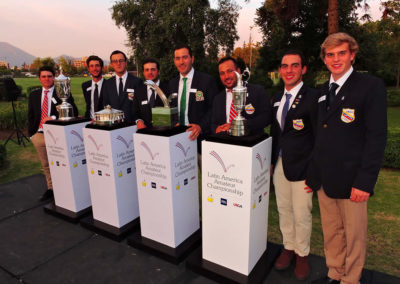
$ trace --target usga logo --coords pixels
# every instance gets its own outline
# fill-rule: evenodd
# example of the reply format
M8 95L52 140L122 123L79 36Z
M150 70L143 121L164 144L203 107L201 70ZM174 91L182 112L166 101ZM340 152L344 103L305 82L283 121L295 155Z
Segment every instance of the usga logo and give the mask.
M222 205L227 206L227 199L221 198L220 203Z
M234 208L235 207L242 208L242 205L237 203L233 203Z

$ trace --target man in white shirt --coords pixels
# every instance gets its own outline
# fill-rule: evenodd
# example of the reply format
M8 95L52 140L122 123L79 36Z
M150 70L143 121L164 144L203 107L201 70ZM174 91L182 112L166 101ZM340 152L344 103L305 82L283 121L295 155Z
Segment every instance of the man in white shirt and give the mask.
M104 64L102 59L94 55L90 55L86 61L86 66L88 70L91 75L92 79L83 83L82 84L82 89L86 104L85 118L89 118L94 119L94 113L98 111L103 109L103 105L102 100L103 100L102 93L103 87L102 89L104 79L102 75L103 67Z

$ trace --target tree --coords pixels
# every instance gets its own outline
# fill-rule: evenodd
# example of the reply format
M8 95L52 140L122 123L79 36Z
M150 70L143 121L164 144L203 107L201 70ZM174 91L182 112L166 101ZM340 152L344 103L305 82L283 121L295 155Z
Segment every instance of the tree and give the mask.
M60 57L58 61L59 66L61 66L64 75L75 75L77 72L77 68L73 65L73 61L71 59L67 59L63 57Z
M186 43L191 46L195 60L195 68L207 69L209 62L216 61L219 51L232 52L235 40L238 39L236 24L238 16L238 8L232 0L218 0L219 7L212 10L207 0L189 0L185 1L173 0L157 0L153 1L139 0L134 1L126 0L119 0L112 8L112 16L117 26L126 28L128 38L128 43L132 50L133 55L140 69L142 60L146 57L153 57L159 60L162 67L161 78L166 79L172 78L176 72L172 58L172 49L179 43Z
M242 47L238 47L234 50L232 55L236 58L239 57L244 61L246 66L250 66L250 45L244 42ZM256 63L259 58L259 51L261 47L261 43L257 42L256 44L252 44L251 50L252 50L251 66L256 66Z
M337 33L339 30L338 8L338 0L329 0L328 9L328 34Z
M45 66L49 66L53 68L53 69L55 68L55 64L54 60L50 57L46 57L42 59L40 57L36 57L38 58L35 58L31 65L30 70L30 72L35 73L37 73L38 72L40 67Z

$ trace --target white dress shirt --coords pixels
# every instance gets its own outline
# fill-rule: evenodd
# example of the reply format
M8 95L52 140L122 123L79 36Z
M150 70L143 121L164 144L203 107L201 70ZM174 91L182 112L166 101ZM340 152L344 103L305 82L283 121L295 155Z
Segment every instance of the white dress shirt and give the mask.
M194 68L192 68L190 72L185 76L187 78L186 83L186 100L185 119L185 124L186 126L189 122L188 121L188 116L189 96L194 73ZM183 88L183 79L184 77L180 74L179 86L178 91L178 110L180 110L180 104Z
M102 79L97 82L94 82L92 79L91 92L91 104L90 115L92 119L95 117L94 112L94 98L95 84L99 85L98 86L98 96L100 97L101 90L104 79L103 77Z
M333 78L332 73L330 77L329 86L334 82L340 86L336 89L335 95L338 94L338 93L353 71L353 67L351 66L349 70L340 78L336 81Z
M122 78L123 86L123 90L125 89L124 86L125 88L127 77L128 77L128 73L127 71L121 76L123 77L118 77L120 76L116 75L116 82L117 94L120 95L118 94L119 86L120 78Z
M291 94L291 97L289 103L289 110L293 103L296 96L303 85L303 83L302 81L294 87L289 91L285 88L284 91L283 95L280 102L276 116L277 119L282 129L281 121L282 113L283 108L286 100L286 95L287 93Z

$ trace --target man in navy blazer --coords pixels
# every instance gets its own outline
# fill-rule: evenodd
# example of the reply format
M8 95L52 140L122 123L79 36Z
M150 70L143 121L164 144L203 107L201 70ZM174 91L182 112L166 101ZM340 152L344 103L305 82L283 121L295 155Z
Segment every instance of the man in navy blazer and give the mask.
M46 179L47 185L47 189L39 200L43 201L53 198L53 189L46 148L43 131L43 125L46 121L58 118L58 112L55 106L62 103L55 93L54 86L55 73L54 69L48 66L44 66L39 69L39 79L42 85L42 88L33 90L29 95L28 108L28 135L36 150L42 166ZM79 114L72 95L67 100L72 106L75 117Z
M170 96L177 97L177 99L173 99L171 105L178 106L180 122L180 125L186 125L189 127L187 131L191 132L189 137L192 141L198 138L198 150L200 153L201 147L200 143L210 132L210 121L212 105L214 98L218 92L217 86L214 78L207 74L197 71L193 68L194 57L189 46L185 45L180 45L175 48L174 53L174 63L180 73L179 76L170 80L169 85Z
M94 119L94 113L98 111L103 109L103 98L102 94L104 89L102 88L104 81L102 74L103 64L104 66L103 60L97 56L92 55L87 58L86 63L87 68L90 74L91 74L92 80L87 81L82 84L82 89L86 104L85 117Z
M219 93L216 97L213 104L211 120L211 127L212 133L217 133L229 130L233 116L231 116L232 90L237 84L237 77L234 71L241 73L236 61L233 57L228 56L221 59L218 64L220 79L226 89ZM264 88L261 85L247 84L247 90L245 106L242 116L246 118L248 128L251 134L257 134L264 133L264 128L268 126L271 122L271 111L270 100Z
M318 114L317 135L313 155L308 171L306 182L309 187L318 193L324 239L324 250L329 271L326 280L330 283L359 283L365 260L367 235L367 202L373 191L380 169L386 143L387 127L386 91L383 81L373 76L357 73L352 66L358 49L358 45L354 38L344 33L336 33L328 36L321 46L321 57L331 73L330 80L324 84L318 102Z
M153 89L146 85L142 85L137 91L134 97L133 104L133 116L139 130L140 129L148 127L152 127L152 108L158 106L162 107L164 105L161 99ZM168 98L168 87L167 83L161 82L159 78L160 74L160 66L158 61L152 58L146 58L142 64L144 79L153 81L159 87Z
M125 120L126 122L131 123L133 122L132 104L135 93L142 84L142 80L127 72L127 57L122 51L116 50L111 53L110 57L111 65L114 69L116 75L104 82L103 105L105 106L110 105L112 108L120 110L124 112Z
M296 50L290 50L283 55L279 69L280 75L284 83L284 90L273 97L273 120L271 128L272 142L272 155L271 159L276 198L279 215L279 222L282 235L284 248L275 263L275 269L283 270L289 267L292 261L296 256L295 276L301 280L307 279L310 270L308 260L312 227L312 190L306 187L305 183L307 166L310 160L314 144L316 128L318 91L304 85L302 78L307 69L305 59L302 53Z

